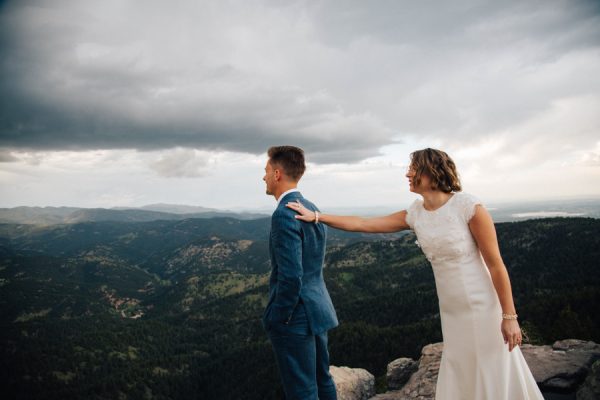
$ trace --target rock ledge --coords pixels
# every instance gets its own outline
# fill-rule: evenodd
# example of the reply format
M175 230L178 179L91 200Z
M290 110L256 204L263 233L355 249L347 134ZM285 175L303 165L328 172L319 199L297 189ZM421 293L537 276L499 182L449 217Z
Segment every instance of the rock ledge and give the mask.
M552 346L547 345L543 346L523 345L521 349L535 379L543 392L570 394L577 400L587 400L600 399L600 345L593 342L574 339L556 341ZM375 395L373 375L363 369L358 369L331 367L340 400L402 400L406 399L417 400L433 400L435 396L435 387L444 343L436 343L425 346L418 361L405 358L400 358L388 364L387 376L389 392Z

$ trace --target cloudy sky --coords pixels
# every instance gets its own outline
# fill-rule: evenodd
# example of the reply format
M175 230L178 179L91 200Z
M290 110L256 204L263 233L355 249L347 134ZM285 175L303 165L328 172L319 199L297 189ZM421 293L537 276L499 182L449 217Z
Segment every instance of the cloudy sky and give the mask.
M324 207L382 206L403 208L413 199L404 177L409 152L426 147L444 148L456 161L466 190L489 202L600 196L600 1L378 1L182 0L174 1L92 0L0 1L0 207L62 205L90 207L138 206L157 202L240 209L272 207L273 200L264 195L263 172L267 146L290 143L304 148L310 165L300 185L305 195Z

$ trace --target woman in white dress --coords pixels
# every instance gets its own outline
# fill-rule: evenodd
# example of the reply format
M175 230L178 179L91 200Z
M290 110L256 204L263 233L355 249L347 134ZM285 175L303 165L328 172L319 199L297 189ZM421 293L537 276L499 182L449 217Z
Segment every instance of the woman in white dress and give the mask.
M509 277L500 253L493 221L489 213L474 196L463 193L454 162L445 152L429 148L411 153L411 163L407 173L410 190L422 196L407 209L387 216L372 218L366 218L315 213L305 208L299 203L287 203L289 207L300 213L296 218L309 222L321 222L338 229L360 232L387 233L410 229L414 230L420 246L433 268L439 301L444 347L436 389L436 400L544 400L520 350L522 335L517 319Z

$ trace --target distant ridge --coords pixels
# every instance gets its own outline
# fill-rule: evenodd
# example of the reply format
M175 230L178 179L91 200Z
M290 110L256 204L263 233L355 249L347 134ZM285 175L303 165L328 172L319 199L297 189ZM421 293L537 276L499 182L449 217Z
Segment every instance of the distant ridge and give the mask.
M209 208L200 206L195 206L178 204L156 203L155 204L151 204L140 207L116 207L111 209L120 210L133 210L140 209L144 210L175 214L191 214L211 212L230 212L226 210L221 210L213 208Z
M28 207L24 206L12 208L0 208L0 223L42 225L71 224L85 222L99 222L103 221L126 222L147 222L161 220L180 220L194 218L204 218L227 217L243 220L248 220L268 217L268 214L242 212L238 213L226 210L220 210L196 206L161 204L154 204L136 208L115 208L111 209L99 208L53 207Z
M176 204L157 203L136 207L91 208L73 207L33 207L23 206L11 208L0 208L0 223L42 225L70 224L74 223L87 222L113 221L118 222L147 222L159 220L180 220L192 218L204 218L227 217L243 220L265 218L270 216L271 210L238 211L224 210L199 206ZM511 222L550 217L581 217L600 218L600 199L574 199L501 203L492 203L486 204L495 222ZM322 207L325 213L371 216L393 213L407 205L394 208L390 206L384 207Z
M0 223L21 223L41 225L47 225L64 223L64 219L81 208L73 207L35 207L19 206L21 207L9 208L0 208Z

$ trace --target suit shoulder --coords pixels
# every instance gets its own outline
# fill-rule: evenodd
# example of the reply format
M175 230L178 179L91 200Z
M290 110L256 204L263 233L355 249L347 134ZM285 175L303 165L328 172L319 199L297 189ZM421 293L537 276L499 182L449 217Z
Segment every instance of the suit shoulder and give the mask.
M272 224L276 224L281 225L279 224L292 225L299 225L300 221L295 218L296 212L287 207L283 206L282 207L278 207L275 211L272 216Z
M299 201L307 208L313 211L315 210L319 211L319 208L311 201L305 198L299 199Z
M277 207L277 209L273 212L272 217L275 218L286 218L290 216L292 216L296 214L293 210L289 208L284 205L281 205Z

